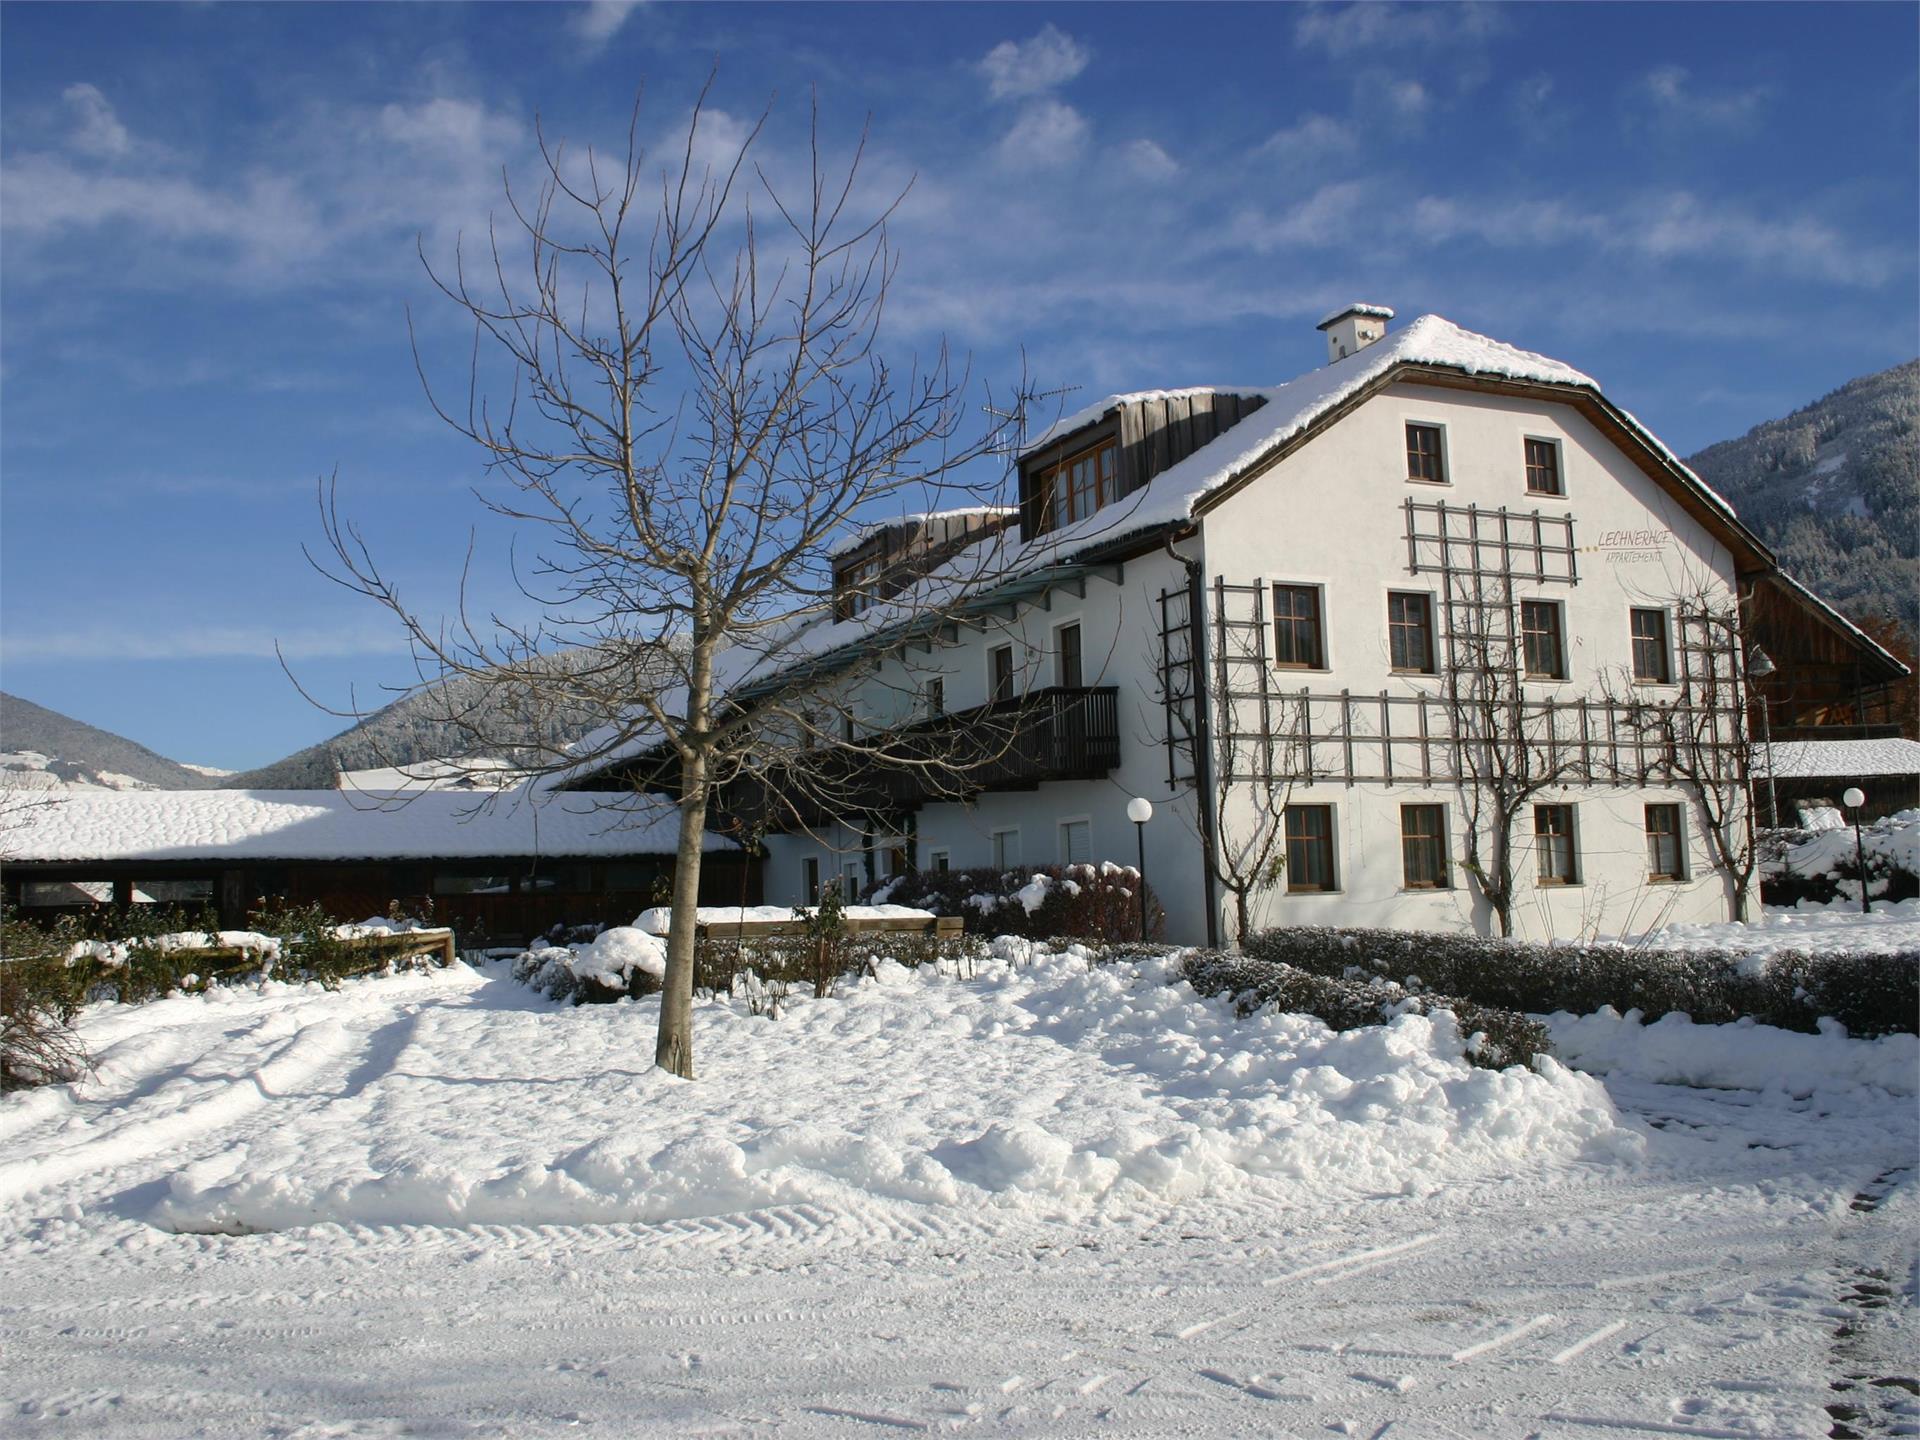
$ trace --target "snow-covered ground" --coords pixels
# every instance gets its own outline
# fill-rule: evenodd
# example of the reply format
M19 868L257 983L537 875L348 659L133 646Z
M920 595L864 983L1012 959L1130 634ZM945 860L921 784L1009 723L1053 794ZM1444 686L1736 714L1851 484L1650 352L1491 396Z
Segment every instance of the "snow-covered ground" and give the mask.
M1068 1435L1827 1435L1836 1403L1863 1408L1862 1432L1920 1421L1905 1389L1866 1382L1914 1373L1915 1045L1716 1027L1633 1029L1617 1019L1554 1022L1605 1081L1546 1063L1538 1073L1471 1069L1450 1023L1413 1017L1343 1036L1295 1016L1236 1017L1177 982L1163 961L1103 967L1011 947L970 974L895 968L772 1020L720 1001L697 1007L699 1081L682 1083L650 1068L656 1002L561 1008L490 969L451 968L320 989L276 984L86 1013L94 1081L0 1100L0 1433L42 1435L848 1434L926 1431ZM1739 1072L1784 1062L1819 1074L1798 1088ZM1720 1058L1680 1075L1677 1056Z
M1910 899L1894 902L1871 900L1871 911L1863 915L1857 898L1844 898L1826 902L1804 901L1793 907L1769 907L1757 918L1746 923L1676 924L1654 932L1635 942L1662 949L1741 949L1760 955L1779 950L1814 952L1836 948L1854 951L1888 952L1920 949L1920 900Z

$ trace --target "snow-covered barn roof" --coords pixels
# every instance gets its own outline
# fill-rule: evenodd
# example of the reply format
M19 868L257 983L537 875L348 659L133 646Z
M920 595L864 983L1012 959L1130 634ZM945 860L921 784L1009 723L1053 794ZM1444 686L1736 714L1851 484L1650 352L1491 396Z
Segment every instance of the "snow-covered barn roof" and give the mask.
M495 857L608 857L673 853L678 818L669 802L598 793L549 794L533 799L525 789L489 798L461 792L425 791L402 797L332 791L209 791L73 792L40 809L6 837L11 858L24 862L111 860L411 860ZM707 850L731 850L734 842L709 834Z
M1756 765L1764 774L1770 753L1773 779L1798 779L1900 777L1920 775L1920 741L1897 738L1882 739L1783 741L1760 747Z

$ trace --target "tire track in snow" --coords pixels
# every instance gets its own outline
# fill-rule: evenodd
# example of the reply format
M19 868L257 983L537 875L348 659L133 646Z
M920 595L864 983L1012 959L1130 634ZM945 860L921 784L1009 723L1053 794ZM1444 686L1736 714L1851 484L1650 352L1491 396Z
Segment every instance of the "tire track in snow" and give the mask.
M303 1027L246 1076L212 1076L194 1083L215 1091L207 1097L148 1120L133 1119L105 1134L48 1155L0 1166L0 1205L92 1173L144 1160L234 1122L296 1091L352 1048L353 1037L339 1021L327 1018Z

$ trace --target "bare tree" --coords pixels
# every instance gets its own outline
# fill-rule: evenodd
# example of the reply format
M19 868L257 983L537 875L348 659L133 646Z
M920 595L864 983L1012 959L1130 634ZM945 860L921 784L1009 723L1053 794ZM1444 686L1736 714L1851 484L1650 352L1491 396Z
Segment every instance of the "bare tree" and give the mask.
M1718 869L1729 881L1731 919L1745 921L1750 890L1760 859L1752 785L1762 761L1754 727L1749 723L1749 706L1766 703L1746 683L1746 669L1754 645L1743 612L1735 601L1701 590L1678 598L1671 607L1677 627L1672 698L1656 702L1608 680L1608 692L1625 708L1639 761L1633 783L1667 780L1688 792Z
M968 399L969 377L941 348L927 364L894 370L876 345L896 262L886 227L900 196L864 203L861 150L838 168L822 157L816 117L800 181L783 186L756 160L765 118L712 164L698 106L683 144L657 174L640 139L637 103L622 157L576 156L540 136L541 182L529 203L507 186L512 223L492 233L484 265L428 274L475 331L464 401L455 405L420 372L437 415L481 450L497 488L477 494L487 509L542 536L536 561L518 579L540 618L525 623L495 614L437 624L407 605L329 489L322 499L330 575L393 611L408 630L424 684L465 675L495 700L471 706L465 720L477 753L490 747L499 717L545 714L562 703L603 717L603 727L572 750L522 757L529 769L568 776L619 769L635 792L666 791L678 812L672 912L656 1057L661 1068L690 1077L693 953L703 846L719 795L736 811L791 822L885 807L899 794L898 775L953 775L991 755L991 726L961 756L884 697L918 694L906 673L907 641L933 645L957 623L959 602L997 562L994 542L921 549L835 590L836 545L851 519L886 520L975 498L987 470L997 483L1010 452L987 414L1023 416L1024 389L989 412ZM496 364L509 374L503 387L486 383Z
M1578 751L1556 745L1557 707L1526 698L1523 680L1541 657L1529 658L1522 617L1510 572L1486 573L1476 567L1448 568L1442 577L1446 656L1440 689L1452 743L1463 810L1462 867L1494 913L1502 936L1512 936L1516 890L1516 826L1536 796L1548 788L1584 778Z

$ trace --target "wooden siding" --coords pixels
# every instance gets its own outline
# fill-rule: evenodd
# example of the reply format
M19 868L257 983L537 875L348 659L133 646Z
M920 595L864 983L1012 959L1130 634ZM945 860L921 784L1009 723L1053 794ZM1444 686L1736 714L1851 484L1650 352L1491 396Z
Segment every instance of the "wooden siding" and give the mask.
M1023 538L1029 538L1046 528L1050 512L1041 477L1055 466L1114 435L1119 442L1119 497L1129 495L1196 452L1265 403L1263 396L1228 392L1211 392L1192 395L1158 397L1119 406L1092 424L1063 437L1023 461L1021 475L1021 515Z

